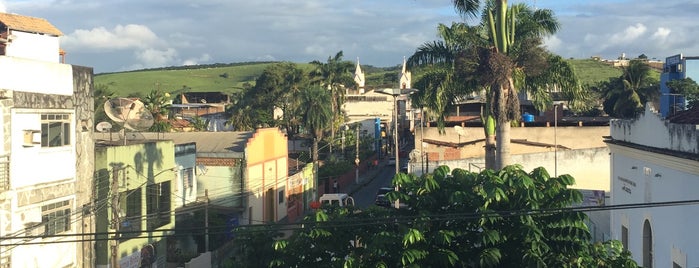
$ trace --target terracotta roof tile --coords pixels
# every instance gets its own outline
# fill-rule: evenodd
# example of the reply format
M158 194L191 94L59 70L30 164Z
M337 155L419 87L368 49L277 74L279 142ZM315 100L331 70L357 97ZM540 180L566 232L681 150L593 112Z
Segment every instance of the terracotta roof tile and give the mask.
M667 118L671 123L682 124L699 124L699 108L689 110L681 111Z
M14 14L0 13L0 23L4 25L13 30L35 33L40 33L53 35L58 36L63 36L62 32L55 27L45 19L25 16Z

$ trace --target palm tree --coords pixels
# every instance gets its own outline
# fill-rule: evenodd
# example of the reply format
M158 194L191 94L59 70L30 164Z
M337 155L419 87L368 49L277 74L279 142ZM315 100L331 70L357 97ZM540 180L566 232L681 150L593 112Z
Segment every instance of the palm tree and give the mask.
M476 84L486 89L486 106L482 117L486 134L486 167L498 170L510 164L510 122L519 118L519 102L517 94L517 87L536 92L547 90L553 85L558 83L575 86L562 88L568 90L579 91L581 87L562 76L542 75L556 70L549 68L548 60L556 61L541 45L542 37L556 32L559 26L551 11L545 9L533 10L525 4L517 4L508 9L506 0L486 1L480 30L472 30L471 33L481 34L480 38L472 38L468 40L487 40L484 46L482 41L479 46L469 50L474 57L470 64L463 64L459 66L475 66ZM473 17L479 9L481 0L454 0L455 9L464 17ZM537 82L536 79L527 85L528 78L538 77L555 79L546 83ZM455 68L456 72L471 72L473 68ZM491 157L493 148L496 148L493 161ZM492 145L495 136L497 136L494 147Z
M318 195L318 179L317 174L318 162L318 143L320 139L322 139L324 132L331 123L333 113L328 105L331 101L331 96L329 92L321 87L315 86L302 89L300 93L300 105L297 114L299 114L302 119L302 123L305 128L313 137L313 153L312 157L314 165L314 169L315 185L316 189L315 194Z
M356 86L351 70L354 66L352 62L342 60L343 52L339 50L334 57L328 57L327 63L322 63L318 61L312 61L311 64L316 68L309 73L312 79L311 83L326 87L331 92L331 110L332 114L331 133L330 151L332 154L332 144L334 141L335 129L335 125L339 125L343 122L338 122L338 119L343 120L345 119L341 115L341 108L344 101L344 92L343 87L350 85Z
M519 107L516 86L528 91L535 97L534 102L537 107L543 109L552 102L548 94L555 85L567 91L576 92L580 90L571 67L559 57L555 57L542 48L541 39L544 35L554 33L558 28L558 23L553 16L551 11L546 9L534 10L523 4L517 4L505 12L508 27L500 27L493 19L493 10L502 15L498 8L506 7L506 1L501 5L488 1L479 26L468 26L462 23L453 23L451 27L439 24L439 36L445 40L425 44L418 49L408 62L412 65L429 66L429 71L415 82L417 86L424 89L412 98L415 103L429 108L437 117L438 127L443 128L444 114L457 99L476 92L485 92L486 105L482 114L486 139L486 167L492 169L500 169L509 163L509 122L519 118ZM461 15L474 17L479 7L479 1L453 1L457 10ZM511 31L506 36L498 35L496 29ZM580 94L571 93L566 96L576 97ZM515 38L522 41L514 44ZM496 146L496 125L498 137Z
M650 76L650 67L642 61L638 60L631 60L628 66L623 67L623 73L619 78L611 80L603 85L603 94L605 98L604 107L605 111L612 116L624 118L630 118L635 116L643 110L643 104L650 101L655 101L658 97L658 81Z

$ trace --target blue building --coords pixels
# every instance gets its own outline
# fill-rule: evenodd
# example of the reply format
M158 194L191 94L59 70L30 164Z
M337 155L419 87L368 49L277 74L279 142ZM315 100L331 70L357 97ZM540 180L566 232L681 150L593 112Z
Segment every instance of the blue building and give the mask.
M663 72L660 77L660 90L661 94L660 101L660 112L663 117L667 117L672 115L676 112L686 109L686 99L681 95L674 93L673 94L666 84L669 81L690 78L695 81L699 81L699 56L685 57L681 54L677 54L666 58Z

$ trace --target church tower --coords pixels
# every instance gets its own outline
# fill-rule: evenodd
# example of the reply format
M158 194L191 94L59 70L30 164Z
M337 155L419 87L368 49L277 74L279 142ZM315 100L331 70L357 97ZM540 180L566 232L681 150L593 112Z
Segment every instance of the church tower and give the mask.
M358 57L357 60L356 69L354 75L354 80L357 84L358 86L358 90L359 94L364 94L365 92L365 76L360 66L359 59Z
M406 71L406 60L404 56L403 66L402 67L402 71L400 77L399 84L400 82L400 88L403 89L411 88L411 73L410 71Z

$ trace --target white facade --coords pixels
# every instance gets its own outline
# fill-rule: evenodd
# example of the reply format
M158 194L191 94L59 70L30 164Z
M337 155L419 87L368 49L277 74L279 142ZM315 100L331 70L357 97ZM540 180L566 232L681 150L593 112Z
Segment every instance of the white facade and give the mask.
M30 59L41 61L57 63L59 62L59 40L56 36L50 35L30 33L21 31L14 30L10 32L11 42L8 42L6 49L6 56Z
M644 114L635 120L612 120L611 125L611 139L607 141L611 154L611 205L636 204L697 200L699 185L699 126L690 124L676 124L663 120L659 114L648 106ZM611 234L613 239L622 241L638 263L645 267L699 267L699 257L696 253L699 248L699 236L696 232L696 223L699 219L699 207L695 204L688 205L656 206L611 211Z
M63 235L77 234L83 214L76 193L88 192L92 189L76 189L77 166L76 111L73 95L74 83L72 66L58 63L59 41L55 35L17 31L10 31L3 55L0 55L0 72L4 79L0 79L0 104L2 112L2 155L9 163L2 171L7 178L0 191L0 237L11 238L0 241L0 267L73 267L82 266L82 262L78 260L78 243L68 243L59 241L73 241L81 237Z

